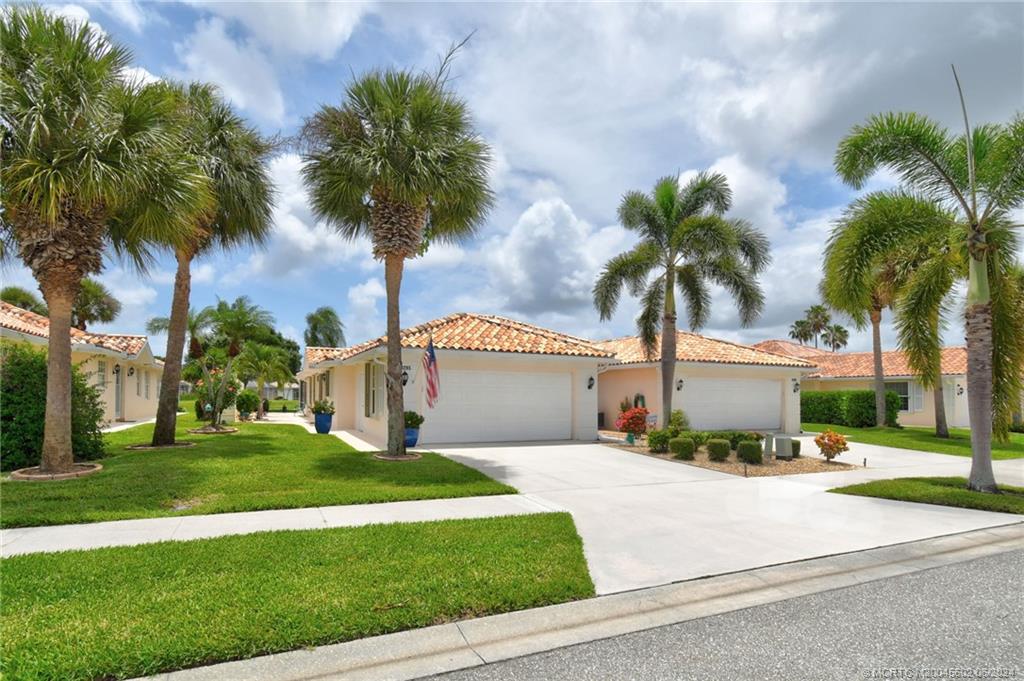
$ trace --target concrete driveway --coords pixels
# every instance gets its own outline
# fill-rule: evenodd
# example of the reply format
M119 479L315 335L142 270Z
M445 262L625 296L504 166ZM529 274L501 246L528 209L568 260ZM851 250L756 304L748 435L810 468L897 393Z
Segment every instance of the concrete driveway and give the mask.
M437 451L518 488L522 494L550 509L570 511L582 538L597 592L605 594L734 571L905 542L1022 521L1019 516L826 493L828 488L875 478L923 475L966 475L969 459L853 443L843 459L856 464L868 457L868 468L845 472L745 479L680 463L660 460L598 444L559 443L526 445L441 447ZM997 478L1012 485L1024 475L1024 460L997 462Z

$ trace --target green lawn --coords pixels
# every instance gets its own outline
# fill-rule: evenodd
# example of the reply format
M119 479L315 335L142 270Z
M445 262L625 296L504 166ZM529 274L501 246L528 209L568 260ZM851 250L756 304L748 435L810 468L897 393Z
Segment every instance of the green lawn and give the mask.
M831 489L834 493L865 496L1007 513L1024 514L1024 488L1000 485L1002 494L986 494L966 490L966 477L924 477L922 478L900 478L888 480L880 480Z
M967 457L971 456L970 433L968 429L950 428L950 439L942 439L934 436L934 429L915 427L891 428L857 428L811 423L805 423L801 425L805 432L820 432L827 428L848 436L851 441ZM1010 433L1009 443L999 443L993 439L992 450L993 460L1024 458L1024 433Z
M59 482L2 482L0 524L4 527L30 526L181 515L514 493L514 489L491 479L476 470L436 454L424 454L422 460L398 463L375 460L371 454L357 452L334 436L311 434L298 425L240 424L240 432L232 435L187 435L185 429L197 426L193 414L178 415L179 439L198 441L194 448L126 452L125 445L149 442L153 428L152 423L105 435L110 456L102 460L104 470L89 477Z
M3 561L4 605L0 619L0 642L6 678L89 679L125 678L392 632L470 617L540 606L593 596L594 589L570 514L559 514L266 533L127 547L10 557Z
M269 401L270 407L270 411L275 412L281 412L284 406L284 411L293 412L298 409L299 401L297 400L273 399Z

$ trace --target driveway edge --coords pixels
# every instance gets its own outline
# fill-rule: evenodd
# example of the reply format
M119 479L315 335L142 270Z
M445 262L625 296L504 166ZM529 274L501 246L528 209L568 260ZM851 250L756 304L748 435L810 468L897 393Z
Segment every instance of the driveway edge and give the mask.
M1024 521L986 529L676 583L551 606L479 618L330 645L168 673L148 678L169 681L243 680L414 679L625 634L948 565L1024 548Z

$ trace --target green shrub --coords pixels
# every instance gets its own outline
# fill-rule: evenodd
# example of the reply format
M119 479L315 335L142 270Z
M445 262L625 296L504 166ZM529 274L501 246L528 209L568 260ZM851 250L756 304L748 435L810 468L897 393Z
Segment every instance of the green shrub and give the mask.
M5 343L0 343L0 430L3 442L0 448L0 470L10 470L39 465L41 453L45 420L47 361L46 350L39 350L26 343ZM97 390L89 385L86 378L77 367L73 365L71 393L72 451L76 460L89 460L102 457L105 453L101 427L104 415L104 406Z
M802 391L800 395L801 407L801 421L812 423L839 424L843 418L843 391Z
M730 453L730 445L728 440L715 438L707 441L707 449L710 460L719 462L727 460Z
M201 421L205 420L209 420L204 410L204 408L206 401L201 397L194 400L194 409L196 418Z
M791 439L791 448L793 458L800 458L801 441L796 439Z
M664 453L668 452L668 445L669 441L672 437L672 433L666 428L661 430L652 430L647 433L648 450L653 453Z
M671 412L671 415L669 420L668 429L674 433L674 438L684 431L688 431L690 427L689 420L684 411L680 409L676 409Z
M405 428L414 429L419 429L425 420L425 417L414 411L404 411L404 422Z
M750 440L759 442L764 439L764 435L760 433L744 431L726 430L720 431L711 431L708 435L709 438L713 437L719 439L723 439L728 441L732 450L736 450L740 442L746 440Z
M688 460L693 460L696 447L693 439L689 438L678 437L670 440L668 444L669 449L673 454L675 459Z
M844 390L840 391L808 391L801 393L801 418L804 422L829 424L853 427L872 427L876 425L875 408L875 394L873 390ZM900 398L895 392L886 391L886 425L897 427Z
M248 389L240 392L236 399L236 407L239 412L252 413L258 410L260 400L258 394L253 390Z
M749 464L763 464L763 456L761 444L759 442L750 440L745 440L738 443L737 454L739 460Z

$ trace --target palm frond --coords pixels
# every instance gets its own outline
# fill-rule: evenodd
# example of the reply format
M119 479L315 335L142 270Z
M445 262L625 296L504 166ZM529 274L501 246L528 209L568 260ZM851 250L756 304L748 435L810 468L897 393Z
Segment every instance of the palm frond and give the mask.
M637 296L643 291L648 277L653 268L657 265L660 253L657 246L643 241L632 250L613 257L606 263L593 288L594 302L602 320L609 320L616 309L623 287L627 287L631 294Z
M691 263L676 268L676 280L683 301L687 309L689 327L692 331L696 331L704 327L710 316L711 294L699 268Z
M657 349L658 335L662 327L662 320L664 312L664 303L665 287L664 278L660 277L651 281L641 300L641 311L636 320L641 343L647 357L651 358Z

